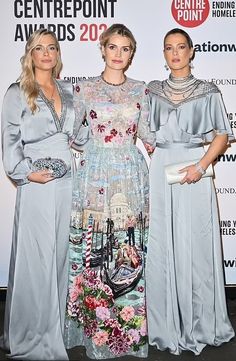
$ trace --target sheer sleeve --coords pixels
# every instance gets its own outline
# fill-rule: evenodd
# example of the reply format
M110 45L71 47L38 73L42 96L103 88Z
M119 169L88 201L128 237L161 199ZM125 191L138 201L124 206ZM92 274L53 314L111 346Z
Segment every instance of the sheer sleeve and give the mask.
M3 101L2 110L1 124L2 136L2 149L3 163L6 174L19 186L30 182L27 177L31 172L31 166L32 162L31 158L24 156L24 147L21 134L21 124L22 111L23 113L19 84L15 83L10 86L6 93Z
M150 103L149 95L149 91L147 88L145 82L142 87L142 96L140 114L138 126L138 132L137 136L144 142L142 143L146 143L152 146L155 146L156 141L155 140L155 133L150 131L150 125L148 119L149 119Z
M84 144L88 141L90 134L90 128L87 121L86 120L86 104L84 86L84 82L81 81L77 83L77 84L74 91L74 105L76 117L73 133L73 142L72 147L77 150L81 150L82 149Z

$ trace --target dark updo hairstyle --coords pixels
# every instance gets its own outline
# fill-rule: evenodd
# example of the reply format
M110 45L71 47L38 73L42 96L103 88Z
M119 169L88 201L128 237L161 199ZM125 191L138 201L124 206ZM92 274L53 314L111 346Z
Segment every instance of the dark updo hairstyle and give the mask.
M105 47L107 44L111 36L116 35L120 35L126 37L130 40L131 56L131 60L132 60L136 50L136 41L132 33L125 25L117 23L112 25L104 31L101 35L99 40L100 42L100 48Z
M169 35L176 34L180 34L184 36L190 49L193 48L194 50L193 42L191 38L188 33L184 30L179 28L174 28L167 32L164 38L164 48L165 46L166 40ZM190 60L193 60L195 56L195 51L194 51L192 56Z

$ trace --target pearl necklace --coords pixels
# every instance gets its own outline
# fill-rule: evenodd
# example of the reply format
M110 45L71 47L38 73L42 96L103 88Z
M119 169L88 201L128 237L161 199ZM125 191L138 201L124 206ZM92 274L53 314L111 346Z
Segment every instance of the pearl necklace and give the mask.
M174 102L189 98L194 91L198 86L200 82L201 81L197 79L191 74L190 74L186 77L179 78L174 76L170 74L169 79L163 81L162 85L163 91L166 97Z
M113 86L120 86L122 85L126 82L127 78L125 74L124 76L124 80L120 83L113 83L106 81L103 74L105 73L103 72L102 71L101 76L102 80L107 84Z

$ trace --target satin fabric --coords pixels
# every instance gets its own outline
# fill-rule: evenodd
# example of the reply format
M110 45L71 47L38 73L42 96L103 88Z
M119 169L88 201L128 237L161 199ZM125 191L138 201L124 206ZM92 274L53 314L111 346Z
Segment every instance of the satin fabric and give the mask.
M184 350L192 351L197 356L207 344L218 346L234 337L234 331L228 318L225 297L222 263L222 256L217 201L212 177L202 179L195 184L168 184L164 172L164 167L169 164L173 164L200 158L204 155L204 147L190 148L185 146L191 143L202 143L209 134L213 137L216 132L228 134L232 140L233 137L219 93L214 93L187 100L177 105L170 102L159 95L151 92L152 112L152 128L156 133L157 142L166 145L156 149L152 158L150 168L150 229L147 256L146 277L148 326L149 342L160 350L168 350L172 353L178 355Z
M68 279L68 241L72 191L71 182L71 154L68 143L73 131L73 126L75 118L72 102L72 87L69 83L57 82L62 99L62 113L60 120L48 103L40 95L37 101L40 110L32 115L19 88L18 84L13 84L9 89L4 99L2 117L3 159L6 172L18 186L16 199L12 246L6 304L4 328L4 334L1 340L1 346L9 351L9 357L22 360L68 360L63 340L65 309ZM31 170L33 160L45 157L54 157L63 159L68 167L68 172L62 178L51 181L45 184L39 184L27 181L27 175ZM56 122L60 122L61 132Z

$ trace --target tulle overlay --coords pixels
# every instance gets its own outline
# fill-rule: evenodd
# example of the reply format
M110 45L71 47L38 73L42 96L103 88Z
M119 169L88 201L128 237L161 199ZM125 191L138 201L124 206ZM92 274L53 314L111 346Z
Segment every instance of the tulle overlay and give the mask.
M82 106L87 116L86 125L76 139L82 139L86 133L89 139L79 162L74 184L70 240L70 283L68 299L65 338L66 346L70 348L76 345L85 345L88 357L98 359L115 357L129 354L141 357L147 357L147 335L146 326L144 273L145 255L148 231L148 196L149 190L147 165L142 153L134 143L136 133L145 142L153 144L154 138L148 129L148 95L144 84L130 79L122 87L113 87L106 84L99 77L77 85L76 105L80 112Z

